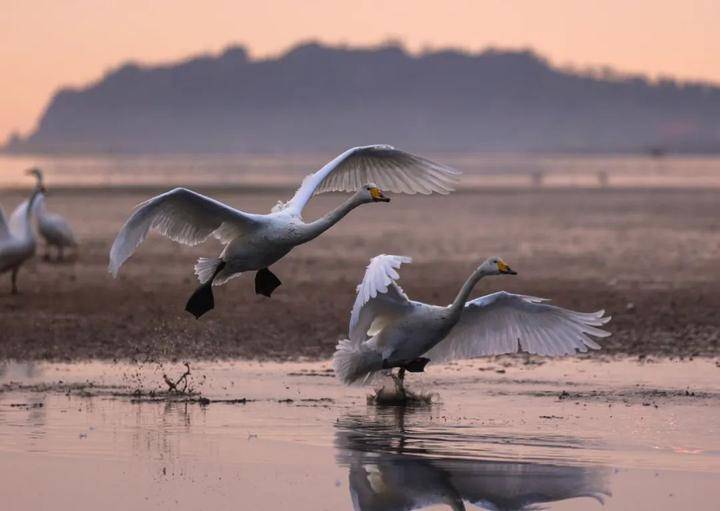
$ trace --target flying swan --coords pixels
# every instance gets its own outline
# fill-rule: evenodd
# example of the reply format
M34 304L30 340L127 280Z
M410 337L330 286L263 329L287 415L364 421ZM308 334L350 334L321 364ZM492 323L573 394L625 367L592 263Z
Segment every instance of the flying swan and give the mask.
M137 206L116 237L110 252L109 270L115 277L121 267L153 228L172 240L188 245L203 243L211 234L226 245L218 258L198 258L195 272L201 284L187 302L186 310L198 318L214 307L212 285L221 285L244 272L257 271L255 278L255 292L268 297L282 283L268 268L291 251L294 247L312 240L331 227L357 206L373 202L390 202L380 188L393 192L411 194L450 193L460 173L448 167L386 145L373 145L348 149L316 172L305 177L295 195L286 203L279 202L269 214L254 214L241 211L187 189L178 188L155 197ZM302 220L302 211L313 195L330 191L356 192L347 201L317 220L307 223Z
M332 361L335 373L345 385L369 383L377 372L398 367L399 371L394 377L398 390L402 391L405 371L422 372L427 363L524 351L534 354L557 356L601 348L590 336L605 337L611 334L599 328L610 320L602 310L590 313L581 313L547 304L545 299L499 291L467 302L472 289L482 277L493 275L516 275L514 271L499 257L492 257L484 261L466 280L452 304L443 307L410 300L395 281L399 278L398 270L402 264L412 262L410 257L383 254L371 259L361 283L357 288L357 296L351 314L348 339L339 341Z
M56 247L57 261L63 261L64 248L73 248L77 246L76 240L72 230L68 222L59 214L48 212L45 203L45 194L40 192L33 206L33 211L37 219L38 229L40 235L44 238L46 245L46 252L44 256L44 260L50 260L50 247ZM37 186L45 190L43 175L42 171L38 168L30 168L27 173L34 176L37 181Z
M11 294L18 294L17 277L19 270L23 263L35 255L36 244L32 227L32 221L33 207L36 200L45 191L40 184L34 188L29 199L22 202L13 212L8 223L1 207L0 210L0 273L11 272Z

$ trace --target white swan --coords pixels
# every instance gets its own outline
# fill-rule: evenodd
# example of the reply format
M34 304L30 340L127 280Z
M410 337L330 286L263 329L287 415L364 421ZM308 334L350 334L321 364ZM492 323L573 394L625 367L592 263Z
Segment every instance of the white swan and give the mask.
M50 260L50 246L56 247L57 257L58 260L63 260L63 253L65 248L73 248L77 246L76 240L72 230L68 222L59 214L48 212L45 203L45 193L40 193L36 199L33 208L37 221L39 234L44 238L46 245L46 253L43 259ZM43 175L42 171L38 168L32 168L27 171L36 178L38 187L45 189Z
M195 270L201 285L187 302L186 310L198 317L214 307L212 285L220 285L246 271L256 271L255 291L268 297L282 282L267 268L291 251L294 247L312 240L331 227L358 205L374 202L389 202L380 189L409 194L450 193L460 172L383 144L349 149L303 180L301 186L288 203L278 203L269 214L252 214L241 211L187 189L179 188L155 197L139 205L117 235L110 252L109 271L114 275L153 228L175 241L189 245L197 245L213 235L226 245L218 258L199 258ZM345 202L324 216L310 223L304 223L301 212L313 195L329 191L357 192Z
M348 339L339 342L332 361L336 374L345 384L368 383L378 371L399 367L396 383L401 391L405 370L421 373L428 362L511 353L521 350L535 354L555 356L601 348L590 336L605 337L611 334L597 327L609 321L602 310L591 313L581 313L546 304L544 299L501 291L466 302L476 282L487 275L516 274L500 257L492 257L483 262L467 279L451 305L443 307L410 300L394 280L399 278L397 270L403 263L411 263L409 256L379 255L370 261L363 279L357 290L357 296L351 315Z
M18 294L17 277L19 270L23 263L34 256L36 247L32 226L32 218L34 202L43 191L42 186L36 186L30 198L22 202L13 212L8 223L1 207L0 211L0 273L11 271L11 294Z

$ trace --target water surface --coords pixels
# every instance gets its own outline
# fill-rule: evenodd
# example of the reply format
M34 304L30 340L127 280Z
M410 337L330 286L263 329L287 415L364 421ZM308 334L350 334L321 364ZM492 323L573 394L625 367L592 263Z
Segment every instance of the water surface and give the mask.
M268 186L296 186L303 176L317 169L336 155L330 154L288 155L265 156L233 155L83 156L20 156L0 155L0 186L17 186L29 183L23 170L36 165L44 169L49 183L54 186L76 187L148 186L214 186L221 185ZM524 187L531 186L590 187L660 187L681 188L720 187L720 156L671 156L656 158L640 155L573 155L497 154L469 155L439 154L430 156L438 161L454 166L465 173L461 185L465 187Z
M535 364L474 362L432 368L431 372L411 379L416 389L437 393L432 406L380 407L366 403L367 389L340 388L323 363L194 363L189 385L211 401L187 401L151 395L163 389L162 374L175 378L183 372L181 364L4 364L0 372L0 491L9 509L259 509L333 510L466 509L532 509L539 504L551 509L646 509L715 509L720 495L720 454L718 369L713 361L703 360L683 363L664 361L658 363L569 361Z

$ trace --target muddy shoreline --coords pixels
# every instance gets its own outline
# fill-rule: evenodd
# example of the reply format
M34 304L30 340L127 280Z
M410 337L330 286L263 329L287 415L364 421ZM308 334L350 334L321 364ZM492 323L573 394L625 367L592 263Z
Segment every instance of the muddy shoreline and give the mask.
M603 341L603 355L659 356L677 358L720 357L720 256L720 204L718 191L537 189L466 191L451 197L396 197L391 204L360 207L318 240L297 249L272 269L284 282L270 301L253 293L252 275L241 277L216 290L216 309L197 321L182 309L196 285L191 269L197 256L218 254L220 247L215 241L191 249L151 235L114 281L106 271L108 247L133 205L149 197L146 190L113 192L90 190L49 196L47 205L68 218L78 233L82 246L76 259L62 263L47 263L39 257L20 273L20 296L9 296L9 275L0 275L0 359L56 360L95 359L167 360L244 358L286 360L327 358L344 334L355 287L369 258L381 252L414 256L415 263L403 268L400 282L411 297L441 304L450 302L468 273L487 255L501 255L521 274L516 278L489 278L476 288L477 295L502 289L549 298L556 304L580 310L606 309L614 318L608 327L615 335ZM274 190L257 190L217 194L217 198L247 211L264 212L285 195ZM343 199L333 194L315 198L305 217L312 220ZM19 192L0 192L0 202L7 212L23 197Z

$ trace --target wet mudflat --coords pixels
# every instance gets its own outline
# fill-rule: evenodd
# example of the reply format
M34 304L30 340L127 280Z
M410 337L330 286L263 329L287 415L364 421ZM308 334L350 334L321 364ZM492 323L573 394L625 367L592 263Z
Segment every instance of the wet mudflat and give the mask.
M415 390L435 394L431 406L379 407L367 403L368 388L343 389L332 376L328 363L191 362L185 394L168 394L164 374L174 384L187 369L180 363L114 364L103 362L57 364L42 362L0 364L0 491L7 509L258 509L334 510L351 509L528 509L539 503L551 509L668 509L716 510L720 495L720 369L714 360L673 361L661 359L639 363L636 359L547 361L503 358L433 367L408 381Z
M720 203L718 190L594 189L536 189L464 190L451 196L395 196L390 204L368 205L355 211L323 236L298 248L272 268L284 283L269 300L254 293L253 275L244 275L216 289L216 308L197 322L183 307L198 284L192 270L197 257L218 255L222 247L214 241L188 248L152 234L114 279L107 273L108 253L114 238L133 206L163 189L150 190L61 190L51 195L53 209L73 222L82 245L77 258L64 263L46 263L39 257L20 272L20 296L9 296L9 275L0 275L0 359L58 360L132 358L143 360L231 358L322 359L330 357L338 340L347 335L347 323L356 287L370 258L381 253L410 255L415 262L403 268L400 283L412 298L436 304L450 303L468 274L486 257L500 254L520 275L483 280L473 296L501 290L550 298L558 305L584 312L604 308L614 319L607 327L614 335L603 341L603 353L686 357L720 355L720 297L718 243L720 228ZM290 197L292 190L207 189L200 190L239 208L255 212L268 212L278 199ZM317 218L346 198L341 194L316 196L304 213L307 220ZM1 192L0 202L7 211L25 197L22 193Z

